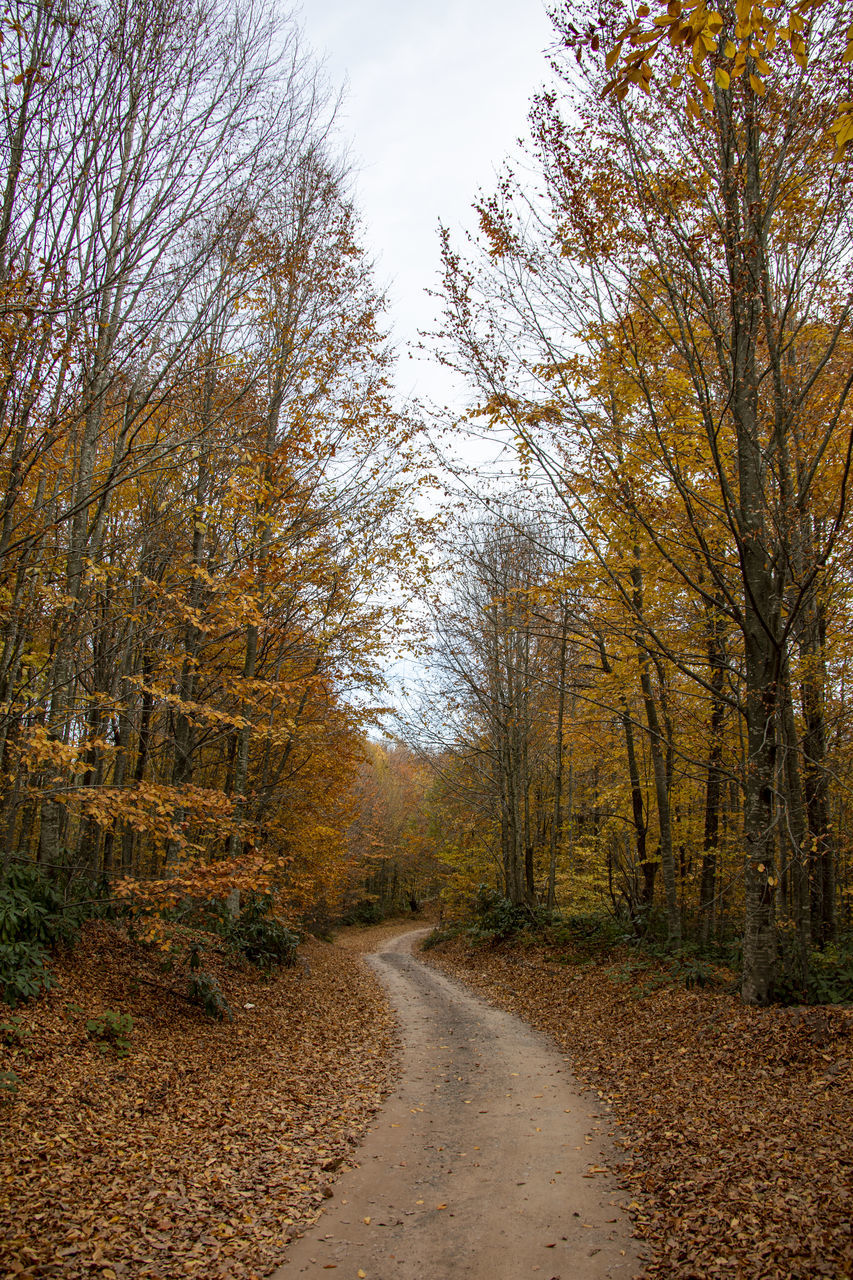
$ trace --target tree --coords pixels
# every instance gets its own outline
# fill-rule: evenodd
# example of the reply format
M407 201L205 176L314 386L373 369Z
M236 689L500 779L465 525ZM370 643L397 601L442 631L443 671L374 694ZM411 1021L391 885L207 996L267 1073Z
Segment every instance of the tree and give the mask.
M361 741L382 684L380 665L401 606L388 602L387 579L405 582L414 558L415 515L406 510L418 427L390 404L382 306L363 252L344 167L328 142L333 108L290 20L262 1L165 6L158 0L126 0L73 15L64 4L14 5L12 47L4 62L6 182L1 229L0 556L3 814L5 859L38 857L47 869L106 876L149 904L275 884L294 913L309 908L313 893L334 897L341 885Z
M534 156L542 184L532 192L508 175L497 197L480 202L483 253L477 267L464 263L444 239L448 348L480 392L480 412L521 441L524 457L550 483L622 612L620 628L635 644L654 773L671 934L676 939L674 851L667 848L672 737L659 713L671 670L694 684L696 696L711 698L710 731L722 731L724 696L744 718L743 835L745 846L744 998L760 1003L771 997L775 968L776 853L781 826L803 965L811 933L800 735L791 699L791 665L819 642L811 618L820 615L846 519L850 437L846 248L850 205L827 139L841 82L829 66L812 78L793 59L757 90L747 79L715 83L703 114L693 122L672 111L672 92L646 81L646 100L629 107L623 93L599 103L607 72L597 63L587 74L565 72L581 121L569 124L554 93L539 99L533 114ZM650 566L686 603L689 627L648 606ZM706 851L715 848L714 819L722 756L712 740L707 770ZM720 681L720 635L736 687ZM567 44L575 41L570 10L556 17ZM802 663L820 684L821 661ZM809 769L822 772L811 741ZM737 18L725 10L720 31ZM805 700L821 704L819 688Z

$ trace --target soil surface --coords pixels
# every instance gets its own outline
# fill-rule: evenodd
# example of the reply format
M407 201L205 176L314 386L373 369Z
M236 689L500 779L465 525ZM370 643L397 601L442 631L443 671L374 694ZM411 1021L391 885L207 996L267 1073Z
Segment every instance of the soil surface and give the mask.
M608 1118L600 1103L583 1094L571 1075L567 1059L548 1041L517 1018L493 1008L412 956L412 944L429 930L417 928L384 942L369 960L385 986L399 1019L403 1045L403 1068L398 1088L375 1118L359 1155L361 1163L338 1180L325 1213L311 1231L293 1243L273 1280L289 1280L334 1269L349 1277L371 1280L455 1280L462 1277L502 1280L537 1275L553 1280L629 1280L642 1266L620 1193L606 1170Z

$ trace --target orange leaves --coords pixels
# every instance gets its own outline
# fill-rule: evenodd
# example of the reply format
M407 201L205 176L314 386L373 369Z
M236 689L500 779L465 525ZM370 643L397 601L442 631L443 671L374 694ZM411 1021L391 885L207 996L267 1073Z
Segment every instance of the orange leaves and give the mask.
M28 769L36 770L43 766L59 769L73 770L79 767L81 759L81 749L78 744L61 742L44 724L36 724L26 729L19 752L19 759Z

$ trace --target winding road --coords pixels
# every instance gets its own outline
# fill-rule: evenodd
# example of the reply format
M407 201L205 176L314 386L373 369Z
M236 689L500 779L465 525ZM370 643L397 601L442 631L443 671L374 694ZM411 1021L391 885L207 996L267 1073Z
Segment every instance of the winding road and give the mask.
M552 1044L515 1017L495 1009L414 957L411 946L427 929L402 933L369 957L398 1015L403 1046L402 1074L396 1092L383 1104L359 1153L360 1165L342 1175L322 1217L308 1233L294 1242L272 1280L331 1273L370 1280L512 1280L535 1275L550 1280L630 1280L643 1266L618 1189L601 1167L606 1147L607 1114L574 1083L567 1061Z

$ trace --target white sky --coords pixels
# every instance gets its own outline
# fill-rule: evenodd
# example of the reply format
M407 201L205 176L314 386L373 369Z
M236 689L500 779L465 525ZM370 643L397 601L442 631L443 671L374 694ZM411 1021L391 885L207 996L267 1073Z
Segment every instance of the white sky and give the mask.
M553 37L541 0L319 0L302 0L300 12L307 42L324 61L332 85L346 88L339 129L357 172L357 202L362 213L367 247L376 262L378 282L389 289L394 337L400 344L417 342L417 332L434 326L436 303L423 292L437 283L439 263L437 223L446 223L454 233L472 224L470 205L480 188L491 189L496 171L525 130L530 97L549 78L545 52ZM457 398L448 377L440 370L402 355L398 381L401 392L444 401Z

